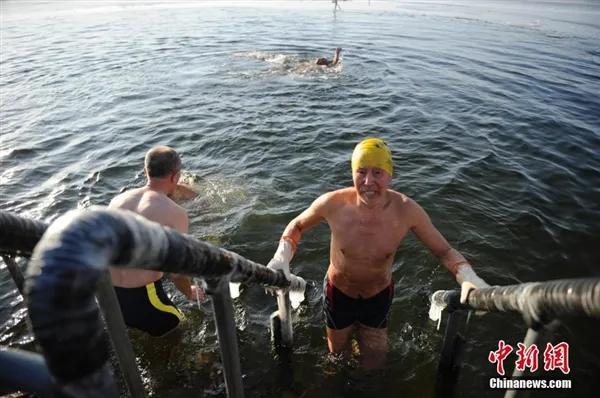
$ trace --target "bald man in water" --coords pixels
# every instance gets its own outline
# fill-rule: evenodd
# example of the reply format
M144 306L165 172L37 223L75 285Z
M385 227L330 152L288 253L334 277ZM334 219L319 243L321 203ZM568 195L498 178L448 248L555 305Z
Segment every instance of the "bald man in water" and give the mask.
M185 199L194 199L197 195L191 187L179 183L182 165L180 157L172 148L165 146L158 146L151 149L145 156L145 172L147 180L146 186L127 191L114 198L109 204L109 208L130 210L150 220L172 228L184 234L188 234L189 220L186 210L172 200L174 196ZM112 282L114 286L126 324L156 337L164 336L177 328L184 317L167 295L162 284L163 273L149 270L109 267ZM179 291L191 300L204 299L204 292L192 285L188 276L171 274L170 278Z
M470 289L488 287L487 283L478 277L465 257L452 247L432 223L427 213L416 201L401 193L389 189L393 171L391 151L382 139L370 138L361 142L356 146L352 156L352 166L353 186L326 193L319 197L305 210L288 224L281 237L277 251L268 266L283 271L286 276L290 275L289 264L297 250L298 244L303 233L326 220L331 230L330 260L323 287L323 310L329 349L333 353L341 353L349 357L351 350L351 334L356 331L363 367L367 371L378 369L383 363L388 346L387 330L394 290L392 267L395 252L406 235L412 231L430 252L450 271L462 288L462 300Z

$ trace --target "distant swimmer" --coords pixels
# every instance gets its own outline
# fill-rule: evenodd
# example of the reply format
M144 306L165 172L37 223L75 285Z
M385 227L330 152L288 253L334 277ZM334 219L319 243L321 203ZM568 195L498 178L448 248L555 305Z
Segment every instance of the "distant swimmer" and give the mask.
M145 156L145 173L148 181L145 186L127 191L115 197L107 207L129 210L157 223L174 229L183 234L188 234L189 220L186 211L172 199L176 196L187 199L194 199L197 195L191 187L179 183L182 165L179 155L171 148L164 146L158 146L151 149ZM109 271L125 322L130 327L135 328L156 337L163 336L176 329L181 323L183 316L164 291L162 281L163 273L149 270L120 268L110 266ZM204 300L204 292L191 284L190 278L184 275L171 274L170 278L178 290L191 300Z
M316 61L316 65L325 66L334 66L338 64L339 60L339 56L342 50L343 49L339 47L337 48L336 48L333 60L331 61L324 57L318 57Z

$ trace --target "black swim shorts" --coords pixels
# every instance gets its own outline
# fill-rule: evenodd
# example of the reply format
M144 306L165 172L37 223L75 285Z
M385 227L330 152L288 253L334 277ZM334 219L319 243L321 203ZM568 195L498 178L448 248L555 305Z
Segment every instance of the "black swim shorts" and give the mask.
M323 288L324 296L323 310L326 324L330 329L343 329L357 322L372 328L383 328L387 327L389 317L391 309L392 300L394 296L394 284L393 279L386 288L374 296L367 298L353 298L348 296L332 284L326 275Z
M178 327L183 318L181 313L169 298L163 288L162 280L158 280L142 287L130 288L114 287L126 325L130 327L135 328L156 337L163 336Z

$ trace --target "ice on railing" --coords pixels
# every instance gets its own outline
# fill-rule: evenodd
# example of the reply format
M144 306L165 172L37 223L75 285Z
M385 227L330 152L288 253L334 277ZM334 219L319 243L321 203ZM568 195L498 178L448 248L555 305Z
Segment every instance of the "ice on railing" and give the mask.
M431 299L431 303L429 311L429 317L432 321L437 322L438 322L437 326L437 330L439 330L441 323L442 313L446 306L446 304L441 304Z
M301 302L305 301L305 297L306 281L302 278L296 276L298 283L293 283L289 291L289 296L292 308L297 309ZM229 282L230 294L232 299L239 297L240 293L240 287L241 283Z
M303 278L297 277L300 283L299 287L292 290L293 289L290 290L289 295L291 305L293 309L297 309L302 301L304 301L305 297L304 295L306 287L306 282Z
M241 283L236 283L230 282L229 284L230 290L230 294L232 299L238 298L240 294L240 287Z

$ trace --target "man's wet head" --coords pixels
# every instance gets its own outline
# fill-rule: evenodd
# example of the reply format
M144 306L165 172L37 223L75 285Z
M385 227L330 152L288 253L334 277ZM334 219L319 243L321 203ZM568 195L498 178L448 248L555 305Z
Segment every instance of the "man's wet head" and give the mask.
M166 194L170 196L175 192L179 181L182 163L179 156L175 150L167 146L157 146L148 151L145 157L145 172L148 179L148 185L152 187L159 184Z
M361 200L368 205L374 205L378 203L385 197L393 172L393 163L390 149L385 141L377 138L369 138L360 142L355 148L352 157L352 172L354 185Z

